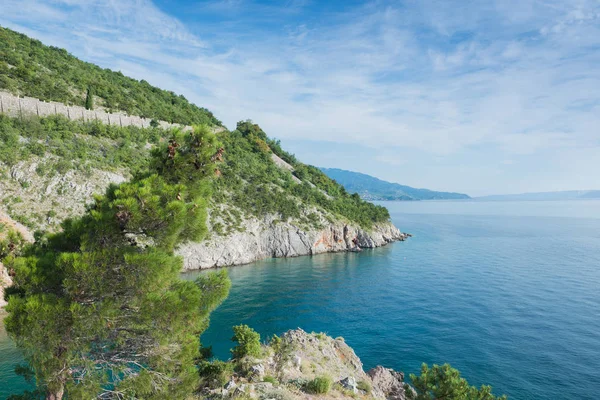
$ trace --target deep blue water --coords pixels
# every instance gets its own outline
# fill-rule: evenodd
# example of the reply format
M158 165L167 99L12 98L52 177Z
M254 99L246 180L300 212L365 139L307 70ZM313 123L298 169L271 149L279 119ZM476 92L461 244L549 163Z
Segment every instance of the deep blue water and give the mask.
M600 392L600 201L536 202L470 202L410 202L386 203L396 224L403 230L415 234L408 241L361 253L333 254L291 259L275 259L229 269L233 285L228 299L212 315L210 329L201 337L204 345L212 345L218 358L228 358L233 325L244 323L251 325L265 337L297 327L344 337L369 369L379 364L408 372L417 372L422 362L452 364L474 385L491 384L496 394L507 393L511 399L597 399ZM0 399L22 383L9 372L18 356L0 330ZM198 274L185 274L189 279Z

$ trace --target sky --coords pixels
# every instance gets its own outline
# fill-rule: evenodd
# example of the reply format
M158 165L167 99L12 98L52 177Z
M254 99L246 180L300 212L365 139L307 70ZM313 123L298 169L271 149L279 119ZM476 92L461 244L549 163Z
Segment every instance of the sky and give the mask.
M232 0L201 1L169 0L0 0L0 24L38 39L47 44L62 47L82 59L181 94L211 111L231 130L239 120L251 119L306 164L352 170L411 186L479 195L566 190L600 189L600 0L477 0L335 1L288 0L272 1Z

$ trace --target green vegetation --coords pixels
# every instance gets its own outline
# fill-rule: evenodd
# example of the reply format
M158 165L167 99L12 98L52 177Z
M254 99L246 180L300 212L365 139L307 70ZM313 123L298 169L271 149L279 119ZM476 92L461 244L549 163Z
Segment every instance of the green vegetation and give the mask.
M105 397L109 398L184 399L196 390L199 380L196 363L201 358L199 336L207 327L209 314L227 295L230 284L225 270L193 282L179 280L183 260L172 253L176 245L187 240L200 240L206 233L206 207L214 165L213 156L218 146L217 140L204 126L185 136L177 135L154 152L150 170L128 183L110 187L104 196L98 196L87 214L80 219L64 221L62 232L41 238L20 257L8 258L7 267L14 271L14 285L7 290L9 316L5 320L7 331L22 350L35 376L37 386L49 399Z
M124 170L134 174L146 170L149 160L149 150L145 147L147 143L158 144L160 139L169 135L167 131L157 128L120 127L105 125L97 121L87 123L69 120L61 116L21 118L11 118L0 114L0 161L10 166L22 160L26 160L33 156L43 157L49 154L56 156L54 160L48 159L46 163L39 166L36 172L40 175L55 174L63 174L72 168L87 172L92 168L107 170Z
M220 121L216 119L210 111L193 105L183 96L152 86L144 80L140 81L124 76L121 72L116 72L79 60L63 49L44 45L39 41L0 26L0 89L20 95L28 96L48 101L55 101L73 105L86 106L86 99L90 100L93 94L96 109L101 106L111 111L123 111L129 114L143 117L188 125L198 124L221 125ZM93 92L87 92L93 86Z
M22 235L17 231L10 227L8 227L4 224L0 222L0 263L6 258L10 256L14 256L19 255L25 246L26 242Z
M201 379L201 385L212 388L218 388L224 386L230 379L234 372L234 367L232 363L218 360L210 361L203 360L199 366L199 372Z
M93 100L94 96L92 87L88 87L86 95L85 104L85 108L88 110L93 110L94 106L94 102Z
M233 358L238 360L246 356L249 356L257 358L262 355L260 340L260 335L247 325L239 325L233 327L234 335L231 340L238 343L231 351Z
M363 391L368 394L370 394L372 390L372 387L370 383L366 381L362 380L361 380L357 382L357 387L358 389Z
M330 221L340 218L357 223L366 228L390 218L386 209L361 200L357 195L350 195L343 188L314 167L302 164L281 149L277 141L271 140L257 125L247 122L240 122L235 132L222 132L218 136L224 148L224 160L218 171L210 171L222 175L220 179L214 180L213 216L221 220L212 226L216 234L226 234L242 230L241 225L244 215L264 216L270 214L278 215L281 221L293 220L307 227L320 227L323 223L317 210L323 210ZM33 156L42 157L51 154L54 158L47 158L37 166L36 172L41 176L61 175L74 168L88 175L94 169L113 171L134 175L144 172L150 159L150 146L155 148L174 133L157 128L120 127L105 125L97 121L92 122L70 121L62 116L15 118L0 115L0 161L9 166ZM271 149L281 157L294 163L295 174L303 179L303 184L296 183L290 172L277 166L271 159ZM34 226L36 221L25 221Z
M329 392L332 386L332 379L327 376L320 376L315 378L312 380L307 382L305 386L305 390L309 393L318 394L325 394Z
M409 375L416 393L413 393L410 389L406 391L407 399L414 400L433 400L437 399L458 400L506 400L506 396L496 397L491 392L491 387L482 385L480 389L469 385L467 381L460 376L460 372L447 364L440 366L434 364L432 368L428 368L427 364L422 364L420 377L413 374Z
M278 380L274 377L270 375L265 375L263 379L263 382L267 382L273 384L273 385L277 385L279 384Z
M370 228L373 224L389 220L389 214L386 208L363 201L358 195L350 195L342 187L329 178L318 169L298 162L294 156L283 151L277 141L269 139L259 126L248 121L238 122L236 131L223 133L220 137L226 150L226 161L222 168L222 178L216 181L215 201L236 206L245 212L261 217L271 213L279 214L282 221L293 218L311 226L319 225L317 214L301 212L308 206L318 207L338 217L357 223L366 228ZM271 151L289 163L295 168L294 174L304 182L300 185L294 181L290 172L275 165L271 159Z

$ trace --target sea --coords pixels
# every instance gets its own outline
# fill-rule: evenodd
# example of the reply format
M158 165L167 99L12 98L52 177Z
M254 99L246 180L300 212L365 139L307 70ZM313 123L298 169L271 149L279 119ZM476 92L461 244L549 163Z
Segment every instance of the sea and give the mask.
M418 373L422 364L451 364L474 386L491 385L496 395L505 394L511 399L600 399L600 200L517 202L460 201L385 202L396 226L414 236L406 241L359 253L338 253L288 259L271 259L229 269L232 286L230 295L212 315L209 329L201 337L202 344L212 347L216 358L229 359L233 325L248 324L261 334L262 339L296 328L343 337L361 359L366 370L381 365L405 372L408 382L410 373ZM27 384L13 373L14 365L21 361L21 355L0 327L0 398L27 388ZM205 271L183 274L184 279L193 279Z

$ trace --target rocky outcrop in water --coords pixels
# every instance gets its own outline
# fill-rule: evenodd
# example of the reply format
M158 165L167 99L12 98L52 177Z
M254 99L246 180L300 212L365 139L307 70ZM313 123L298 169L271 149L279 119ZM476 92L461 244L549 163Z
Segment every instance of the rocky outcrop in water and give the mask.
M204 269L244 264L272 257L293 257L331 252L358 251L362 248L373 248L383 246L391 242L404 240L408 235L401 232L391 222L375 225L371 230L366 230L354 225L339 222L328 224L321 228L302 228L292 223L279 221L272 216L261 220L254 218L244 220L242 229L226 236L213 235L211 238L200 243L190 243L182 245L176 252L184 258L184 270Z

